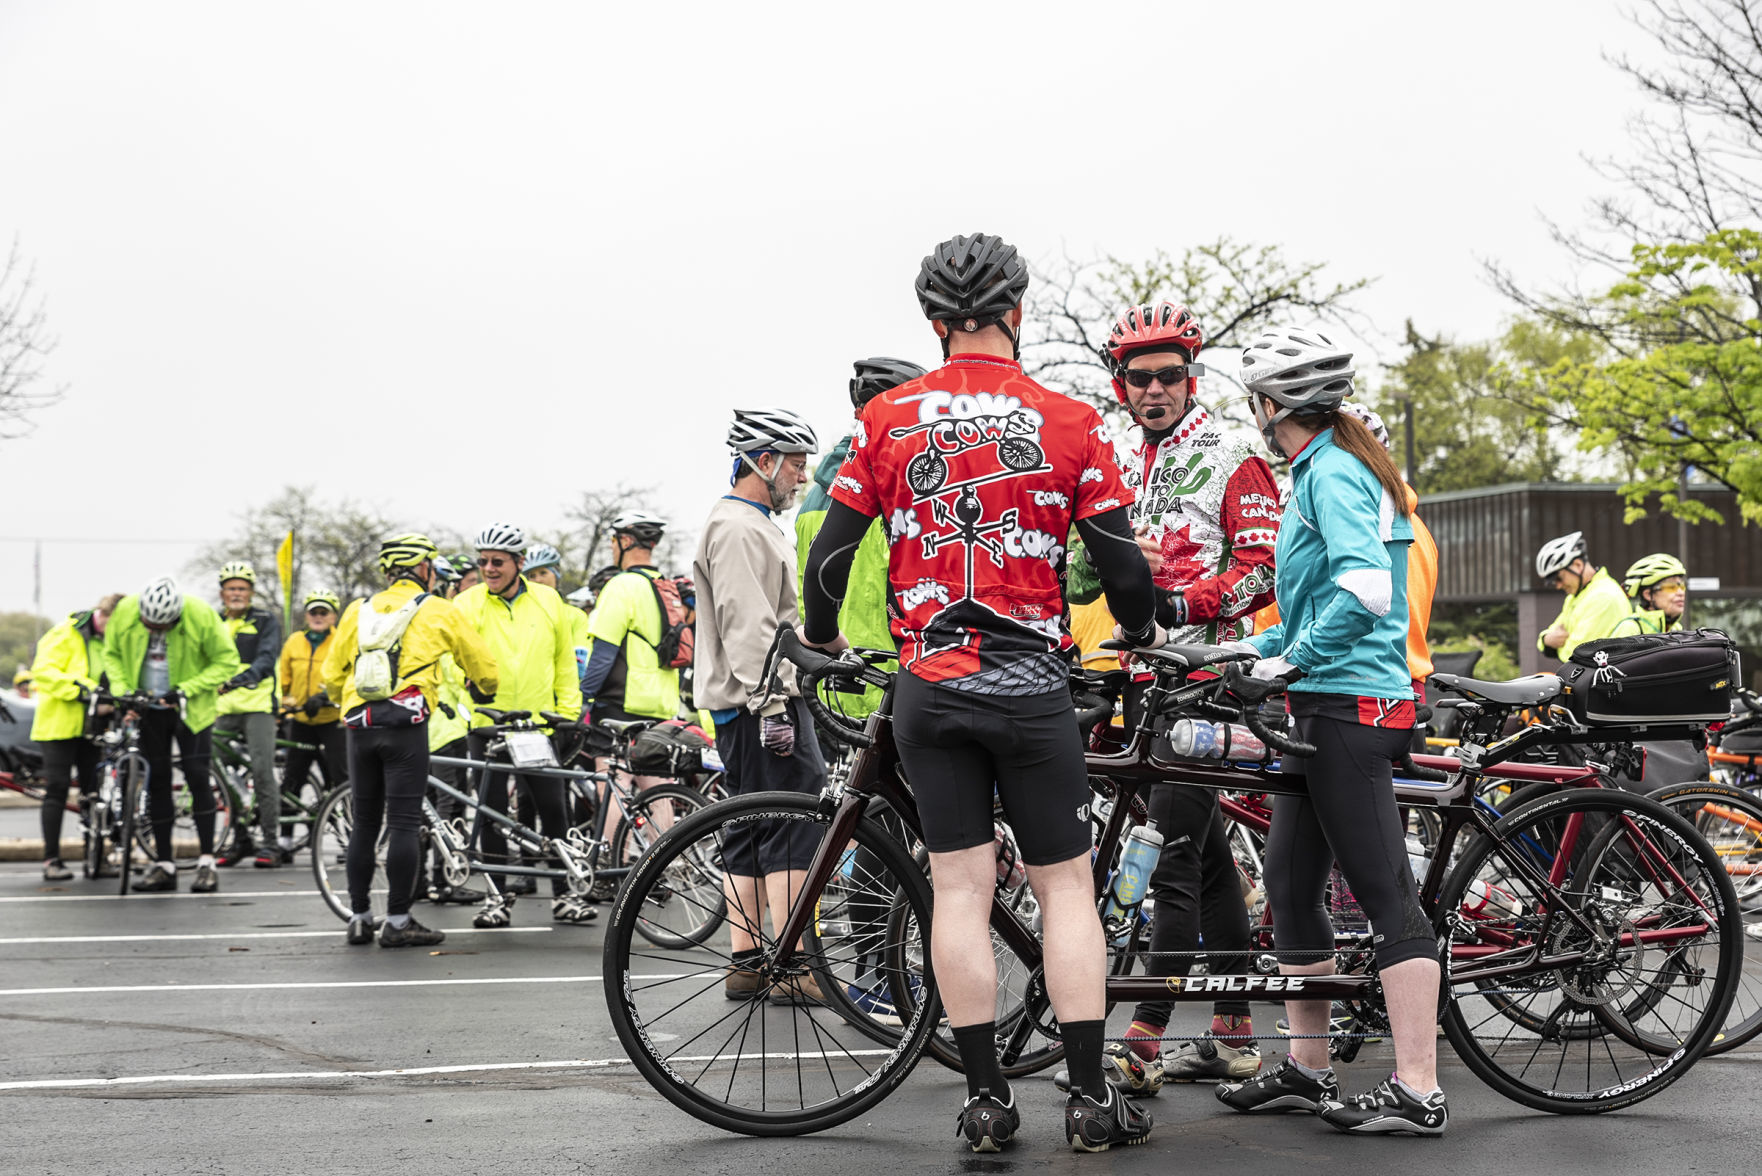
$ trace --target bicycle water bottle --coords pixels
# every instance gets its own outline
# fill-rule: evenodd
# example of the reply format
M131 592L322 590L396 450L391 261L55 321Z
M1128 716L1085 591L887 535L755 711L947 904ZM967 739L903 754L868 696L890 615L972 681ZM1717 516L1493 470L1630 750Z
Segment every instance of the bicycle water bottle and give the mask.
M1425 847L1414 834L1408 834L1405 839L1406 849L1410 866L1417 884L1423 884L1430 867L1430 857Z
M1183 758L1206 759L1226 759L1233 762L1265 762L1269 757L1269 750L1262 741L1243 725L1223 724L1184 718L1176 721L1167 734L1173 755Z
M1164 840L1153 823L1135 827L1128 833L1103 913L1104 920L1122 920L1143 902L1148 889L1149 881L1162 851Z
M1461 911L1468 917L1483 921L1520 916L1524 911L1523 904L1514 894L1499 886L1476 879L1471 882L1460 905Z

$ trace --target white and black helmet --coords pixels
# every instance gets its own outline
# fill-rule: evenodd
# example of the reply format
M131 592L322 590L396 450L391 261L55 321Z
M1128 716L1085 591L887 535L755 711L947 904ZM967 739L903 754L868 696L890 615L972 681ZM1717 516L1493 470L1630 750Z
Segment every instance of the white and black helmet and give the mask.
M503 523L492 523L483 527L477 534L474 541L475 548L480 551L500 551L524 557L527 541L523 530L511 524Z
M176 581L168 575L151 581L139 593L138 602L140 619L144 624L163 627L174 624L180 619L184 604L184 597Z
M1364 423L1375 439L1388 451L1391 447L1391 437L1384 421L1375 411L1357 401L1342 404L1340 411L1341 415L1350 415Z
M617 516L610 524L613 534L628 534L640 543L652 545L659 542L668 524L667 520L656 515L641 511L630 511Z
M815 453L819 447L815 431L797 414L781 408L760 408L745 410L736 410L727 440L731 452L742 455L768 451L790 454Z
M1575 531L1566 535L1550 540L1539 549L1535 561L1536 575L1544 580L1567 568L1576 560L1586 557L1587 548L1582 531Z

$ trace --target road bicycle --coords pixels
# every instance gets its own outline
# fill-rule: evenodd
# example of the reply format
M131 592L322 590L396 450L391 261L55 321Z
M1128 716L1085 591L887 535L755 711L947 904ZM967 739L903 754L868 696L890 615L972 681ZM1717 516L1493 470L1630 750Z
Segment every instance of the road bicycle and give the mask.
M223 806L229 815L224 828L216 827L216 856L221 865L231 865L242 859L241 844L247 845L250 832L257 824L254 777L244 733L215 728L213 740L213 781L217 792L224 793ZM280 723L294 713L294 708L279 710L274 773L281 790L281 827L292 839L285 853L288 858L309 847L320 805L333 789L324 769L322 755L313 761L302 780L288 780L286 768L290 750L320 751L315 745L291 737Z
M797 1135L837 1125L875 1106L906 1079L942 1018L926 945L932 912L928 879L901 840L864 816L881 799L916 837L922 832L891 736L892 679L854 651L832 658L805 648L787 628L780 632L771 657L797 666L802 693L827 731L861 748L844 791L813 796L767 792L733 798L679 822L644 856L617 899L605 940L601 969L611 1019L638 1072L671 1102L708 1124L753 1135ZM1609 1111L1639 1103L1679 1079L1719 1033L1737 984L1744 931L1731 881L1716 853L1685 819L1656 802L1612 790L1574 789L1541 798L1495 821L1471 801L1480 770L1495 754L1462 760L1453 776L1399 786L1401 803L1437 810L1440 832L1418 891L1440 945L1442 1027L1467 1067L1500 1093L1532 1108L1565 1114ZM717 858L731 835L772 834L790 822L809 827L819 846L787 913L760 938L759 995L796 989L809 973L827 994L859 982L884 995L901 1022L889 1035L839 1009L760 999L729 1007L721 991L732 957L705 942L688 951L656 951L650 924L702 915L653 901L682 857ZM1258 704L1283 683L1255 683L1235 673L1192 681L1192 671L1226 667L1243 656L1214 647L1175 646L1137 654L1156 671L1145 700L1146 719L1118 749L1089 753L1089 770L1135 789L1169 781L1229 791L1293 793L1298 785L1267 768L1168 760L1156 752L1152 716L1204 702L1285 755L1314 751L1259 721ZM1274 1001L1293 994L1343 1003L1366 1019L1381 1016L1379 982L1368 942L1345 973L1285 977L1265 954L1246 973L1169 978L1114 974L1105 981L1108 1001L1212 1002L1221 992ZM1035 929L1002 902L992 905L992 930L1030 976L1016 1036L1057 1038ZM830 675L883 688L883 706L858 730L816 704L815 685ZM836 915L855 932L830 943L810 933L826 911L828 882L846 876ZM1103 844L1117 839L1127 806L1115 806ZM1596 1020L1596 1034L1560 1031L1586 1017ZM883 915L857 920L855 893ZM1530 853L1530 842L1550 849L1546 869ZM730 905L729 916L757 925L756 914Z
M664 785L638 792L629 784L614 779L608 793L618 818L609 836L583 825L572 826L564 837L554 839L487 804L487 790L493 783L487 769L559 779L577 787L606 781L606 774L558 766L518 761L516 757L536 739L549 747L545 727L568 736L581 733L582 723L544 711L536 721L530 712L480 707L474 712L492 721L487 761L431 756L431 764L469 768L477 774L477 791L469 795L432 776L423 804L422 861L433 861L448 887L462 888L473 874L482 876L491 894L502 893L497 876L562 879L572 895L588 896L597 881L622 882L659 831L674 819L696 813L711 803L703 794L683 785ZM350 789L346 786L332 791L317 809L311 859L316 882L326 904L343 920L351 916L345 855L354 827ZM689 940L707 938L720 924L721 915L712 903L692 927L664 934L667 944L686 946ZM371 890L374 914L384 915L388 888L383 867L387 835L382 826ZM719 893L722 879L715 863L696 863L693 869L708 869L695 883L681 871L677 880L694 893L707 887ZM508 839L508 853L493 860L481 848L481 834L486 824L495 824ZM443 820L433 802L436 796L448 797L462 806L462 815ZM522 865L522 854L554 865ZM419 896L424 884L423 871L418 871Z

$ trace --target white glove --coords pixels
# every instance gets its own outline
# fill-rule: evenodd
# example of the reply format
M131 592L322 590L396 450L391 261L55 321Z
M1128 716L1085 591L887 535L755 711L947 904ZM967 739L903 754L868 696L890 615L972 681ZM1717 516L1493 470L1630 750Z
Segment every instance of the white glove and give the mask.
M1257 658L1261 656L1259 650L1250 643L1245 641L1237 640L1222 643L1219 647L1236 653L1248 655Z
M1251 667L1250 674L1254 679L1269 680L1277 678L1295 669L1295 665L1282 657L1273 657L1259 659Z

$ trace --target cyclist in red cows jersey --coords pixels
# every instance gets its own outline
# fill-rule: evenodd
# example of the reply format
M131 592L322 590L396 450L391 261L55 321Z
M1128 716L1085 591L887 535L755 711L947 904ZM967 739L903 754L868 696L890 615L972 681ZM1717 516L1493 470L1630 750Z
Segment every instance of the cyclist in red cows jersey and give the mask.
M873 518L883 519L889 542L890 616L902 663L893 701L894 738L919 806L930 859L936 911L932 932L933 964L970 1087L956 1127L975 1151L994 1151L1013 1136L1021 1120L997 1056L994 1025L996 976L987 927L995 883L993 797L1001 797L1044 916L1048 992L1062 1028L1074 1084L1065 1112L1066 1139L1079 1151L1145 1140L1151 1117L1110 1086L1102 1071L1105 948L1090 876L1089 789L1064 658L1062 575L1072 525L1090 548L1113 614L1133 642L1161 643L1148 567L1130 532L1130 499L1098 413L1025 377L1015 357L1028 271L1014 248L982 233L943 242L922 264L916 292L944 347L945 366L876 396L864 407L804 571L805 638L822 648L843 648L836 621L852 558Z
M1177 642L1212 644L1244 638L1253 632L1253 613L1272 601L1274 545L1278 526L1278 492L1270 468L1250 439L1225 430L1196 399L1203 328L1187 307L1163 301L1129 308L1119 317L1108 339L1116 395L1132 414L1142 434L1126 459L1125 481L1137 493L1131 514L1158 588L1158 618ZM1153 975L1187 975L1203 938L1213 974L1247 971L1250 942L1248 917L1215 791L1161 786L1150 792L1150 817L1166 840L1149 885L1156 904L1146 971ZM1139 1004L1124 1043L1107 1046L1109 1077L1132 1093L1153 1094L1166 1082L1218 1081L1251 1077L1261 1066L1247 1001L1219 1000L1207 1037L1164 1058L1160 1049L1173 1006L1165 1000ZM1077 604L1092 600L1097 590L1086 582L1087 559L1074 558L1068 592ZM1127 725L1136 725L1144 686L1140 682L1126 695Z

